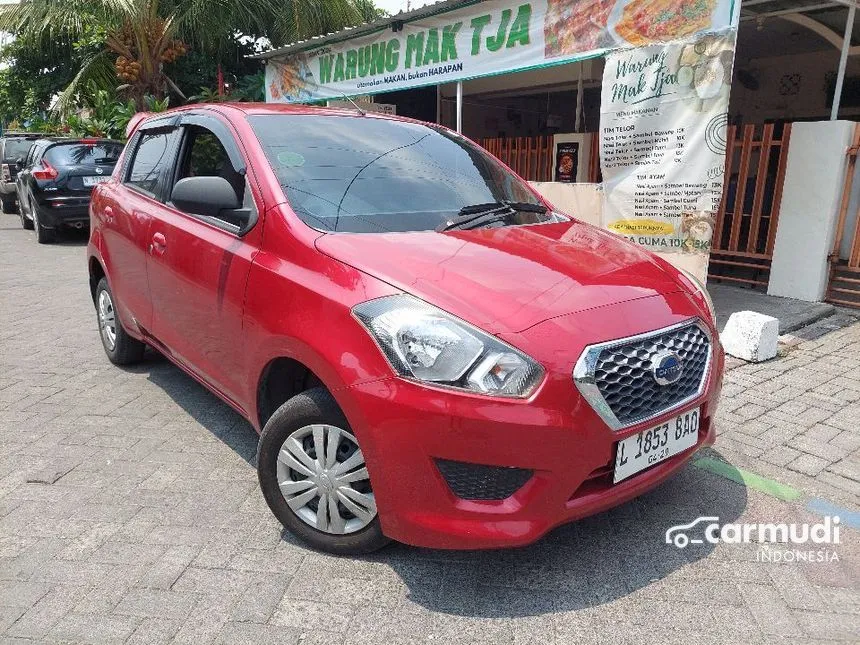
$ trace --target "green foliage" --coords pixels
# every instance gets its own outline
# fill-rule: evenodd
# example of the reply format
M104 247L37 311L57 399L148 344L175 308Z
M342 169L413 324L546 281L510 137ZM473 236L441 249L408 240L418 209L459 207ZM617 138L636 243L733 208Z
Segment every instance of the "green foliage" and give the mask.
M0 4L0 30L15 34L15 39L0 50L0 121L13 121L54 132L64 127L85 134L121 136L135 108L156 111L190 100L264 100L264 80L259 63L246 57L267 40L275 47L377 18L382 14L370 0L31 0L14 4ZM177 57L156 55L145 61L139 44L152 42L154 29L156 40L180 39L192 47L188 53ZM137 43L134 53L143 64L140 79L118 79L122 49L131 42ZM226 84L226 97L219 96L215 90L219 66ZM65 116L64 126L56 115Z

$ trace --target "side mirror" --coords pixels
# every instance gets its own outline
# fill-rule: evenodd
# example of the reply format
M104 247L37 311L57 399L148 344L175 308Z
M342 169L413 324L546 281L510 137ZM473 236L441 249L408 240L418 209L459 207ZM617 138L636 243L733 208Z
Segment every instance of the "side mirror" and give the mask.
M216 176L184 177L174 185L171 196L171 200L178 209L193 214L209 217L223 219L235 224L241 214L237 212L241 209L242 205L233 187L225 178Z

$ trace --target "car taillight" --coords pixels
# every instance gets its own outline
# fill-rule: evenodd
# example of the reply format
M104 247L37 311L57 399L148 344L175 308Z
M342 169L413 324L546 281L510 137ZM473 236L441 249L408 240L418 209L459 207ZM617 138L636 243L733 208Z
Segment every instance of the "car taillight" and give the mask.
M42 168L35 168L32 173L33 177L38 180L55 180L59 175L58 171L45 160L42 160Z

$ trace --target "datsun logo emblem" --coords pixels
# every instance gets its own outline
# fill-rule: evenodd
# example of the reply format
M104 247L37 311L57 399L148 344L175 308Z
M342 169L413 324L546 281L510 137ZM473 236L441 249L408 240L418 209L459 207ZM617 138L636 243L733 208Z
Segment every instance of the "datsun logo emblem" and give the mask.
M677 354L668 351L664 351L656 355L652 361L651 368L652 374L655 380L659 385L664 386L672 384L678 381L681 377L683 373L683 364Z

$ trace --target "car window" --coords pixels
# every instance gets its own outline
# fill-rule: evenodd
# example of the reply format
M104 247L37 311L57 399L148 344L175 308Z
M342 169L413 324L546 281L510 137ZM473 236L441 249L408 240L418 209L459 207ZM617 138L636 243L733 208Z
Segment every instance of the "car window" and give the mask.
M36 160L42 149L42 145L36 144L30 150L26 158L25 163L25 167L31 166Z
M211 176L223 177L231 184L243 208L253 208L253 201L247 186L245 175L236 170L224 146L218 136L203 126L186 126L186 140L183 154L178 167L177 180L190 177ZM223 221L235 226L241 223L225 218Z
M115 165L122 150L122 144L111 142L99 142L97 143L65 143L52 146L46 153L45 158L54 166L111 166Z
M294 211L309 225L320 230L368 233L375 232L431 230L457 216L463 207L494 202L540 202L522 181L482 148L462 137L440 127L388 119L318 115L256 115L248 119ZM549 216L523 212L515 223L523 224L547 221Z
M3 152L3 159L13 161L19 158L25 158L32 147L34 143L33 140L21 139L16 139L10 138L5 141Z
M158 195L163 170L169 162L168 154L171 140L172 131L159 130L152 132L142 132L139 138L132 162L129 169L125 183L152 195Z

